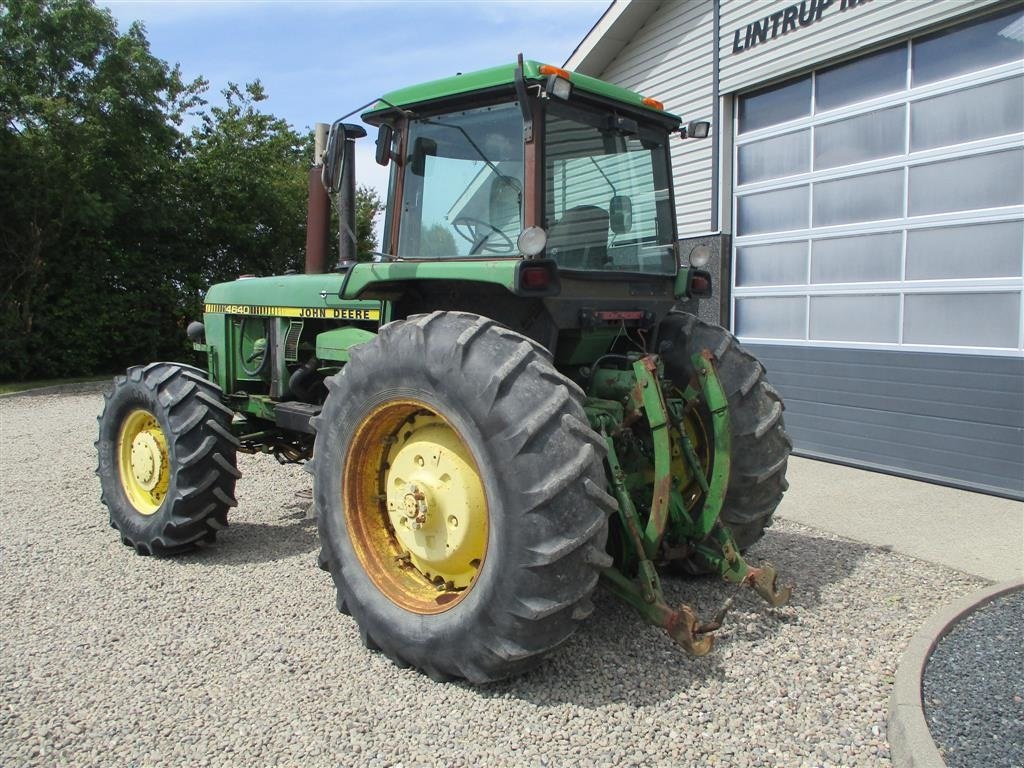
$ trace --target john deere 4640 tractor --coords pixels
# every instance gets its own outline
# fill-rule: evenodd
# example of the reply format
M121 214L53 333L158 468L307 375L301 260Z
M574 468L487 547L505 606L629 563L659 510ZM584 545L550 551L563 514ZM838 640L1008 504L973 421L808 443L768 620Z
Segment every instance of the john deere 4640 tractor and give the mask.
M719 618L703 624L690 607L667 605L658 576L664 570L719 574L779 605L789 599L770 566L754 567L741 554L760 538L784 492L790 442L784 430L780 397L764 378L764 368L725 330L677 309L681 302L711 293L709 273L681 264L675 225L670 141L707 132L706 123L685 127L656 101L605 82L520 58L518 63L398 90L368 105L361 119L378 128L376 162L392 167L381 253L359 262L354 251L354 146L365 130L338 120L331 128L311 199L307 273L243 278L209 288L203 320L188 331L209 369L162 362L132 368L114 381L99 421L99 473L111 523L139 554L173 555L214 540L235 502L236 452L268 452L283 461L305 462L313 477L323 567L334 577L338 608L356 621L366 646L439 679L494 680L524 671L569 637L592 610L591 595L599 581L693 654L708 653ZM329 272L323 265L329 192L339 209L341 263Z

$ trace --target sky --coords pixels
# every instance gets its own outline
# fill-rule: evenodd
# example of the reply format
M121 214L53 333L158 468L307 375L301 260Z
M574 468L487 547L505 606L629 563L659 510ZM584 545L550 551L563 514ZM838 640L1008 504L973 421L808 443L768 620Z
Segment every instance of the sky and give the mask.
M328 123L392 89L513 61L519 52L531 59L561 65L608 7L610 0L490 0L482 3L465 0L377 0L373 2L337 0L98 0L96 4L111 11L123 31L135 20L143 22L153 54L171 64L179 63L186 81L201 75L211 82L207 98L213 103L228 82L242 84L259 79L269 94L264 109L284 119L302 132L317 122ZM357 144L357 180L386 192L388 170L373 163L373 132Z

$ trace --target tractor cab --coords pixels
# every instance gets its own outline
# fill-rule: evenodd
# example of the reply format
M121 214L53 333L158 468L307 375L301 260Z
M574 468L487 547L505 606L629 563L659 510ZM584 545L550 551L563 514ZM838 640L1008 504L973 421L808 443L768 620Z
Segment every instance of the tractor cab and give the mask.
M392 168L383 249L386 258L401 260L551 259L560 272L675 277L677 270L671 165L668 142L681 121L652 99L588 77L522 59L518 64L445 79L385 95L362 118L379 127L377 161ZM343 133L337 124L331 139L337 141Z
M695 123L680 131L680 120L654 99L587 76L521 58L518 63L439 80L385 94L361 115L364 122L378 128L376 162L391 169L383 238L378 268L352 267L342 286L341 300L376 299L388 303L395 319L444 308L487 315L544 345L565 365L583 365L598 348L607 351L626 325L649 335L682 297L709 296L710 276L679 265L669 142L674 135L706 135L707 123ZM331 127L323 176L341 212L354 209L354 138L363 129L338 121ZM355 262L353 227L339 227L341 259ZM404 279L405 270L414 270L415 280Z

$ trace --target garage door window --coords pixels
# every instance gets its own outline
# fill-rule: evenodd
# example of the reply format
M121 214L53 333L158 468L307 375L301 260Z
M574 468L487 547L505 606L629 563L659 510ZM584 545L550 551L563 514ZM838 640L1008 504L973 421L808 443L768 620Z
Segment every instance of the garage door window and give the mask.
M847 62L738 97L736 119L733 322L738 335L748 340L826 346L857 346L1016 355L1024 353L1024 71L1024 11L1014 9L954 26Z

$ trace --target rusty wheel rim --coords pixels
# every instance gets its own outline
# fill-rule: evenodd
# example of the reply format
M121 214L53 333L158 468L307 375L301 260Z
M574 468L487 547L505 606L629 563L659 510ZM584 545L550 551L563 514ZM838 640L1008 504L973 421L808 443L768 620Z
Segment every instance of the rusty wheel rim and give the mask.
M360 423L351 442L343 469L342 496L345 520L353 548L370 580L390 601L404 609L419 614L436 614L450 609L463 600L475 584L486 556L489 515L487 501L478 466L464 438L443 416L421 401L401 400L378 405Z

